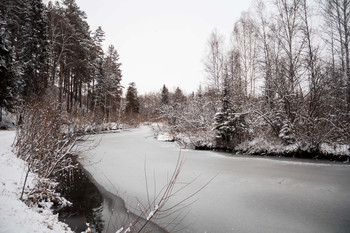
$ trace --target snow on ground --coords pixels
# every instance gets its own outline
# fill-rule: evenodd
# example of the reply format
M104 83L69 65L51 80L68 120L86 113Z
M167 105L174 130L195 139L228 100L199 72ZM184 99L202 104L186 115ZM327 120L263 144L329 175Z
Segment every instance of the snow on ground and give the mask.
M163 133L165 134L158 134L157 139L157 140L162 141L174 141L174 138L167 133Z
M239 151L242 151L249 154L257 154L262 152L267 153L278 154L291 153L296 152L299 150L308 151L311 145L307 144L302 147L297 143L289 145L283 145L283 143L277 141L273 142L269 141L262 137L258 137L250 141L244 142L238 145L235 149ZM338 156L346 156L350 158L350 145L332 144L322 143L320 147L320 151L325 154L333 155Z
M29 207L23 202L19 200L23 183L24 181L26 170L26 163L14 155L11 150L11 146L14 140L15 135L15 131L0 131L0 213L0 233L4 233L35 232L39 233L58 232L72 232L68 226L63 223L58 221L58 216L53 214L50 209L51 203L44 203L42 204L47 207L36 210ZM27 182L30 188L35 184L35 174L30 173Z
M185 162L178 181L186 183L197 177L192 185L178 193L170 201L173 205L196 191L211 178L215 177L211 183L191 200L186 203L196 200L189 208L190 212L179 226L185 228L182 232L215 232L219 233L236 232L294 232L313 232L317 233L336 232L349 232L350 226L350 165L327 162L322 163L293 161L225 156L219 153L204 151L181 150L181 154L184 158ZM159 190L170 177L174 169L181 148L174 143L158 141L154 139L152 129L144 126L136 129L116 134L104 134L100 143L96 148L84 154L83 165L98 183L110 191L125 199L128 209L135 209L135 197L139 201L146 203L148 198L145 180L145 175L148 179L149 196L154 196L153 188ZM164 225L172 219L163 219ZM101 136L95 136L98 141Z
M321 144L321 149L324 153L333 154L344 156L349 156L350 158L350 146L348 145L341 145L337 144L331 145L326 143L322 143L324 144Z

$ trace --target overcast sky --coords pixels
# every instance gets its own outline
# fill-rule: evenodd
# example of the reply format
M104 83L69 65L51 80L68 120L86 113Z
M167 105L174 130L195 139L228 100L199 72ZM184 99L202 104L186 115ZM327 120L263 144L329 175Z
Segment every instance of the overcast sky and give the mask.
M202 61L205 55L206 43L211 32L215 28L228 39L233 27L234 22L238 19L242 11L247 11L253 0L178 0L174 1L162 0L76 0L78 5L88 16L88 22L93 32L100 25L106 34L105 49L112 43L118 51L122 65L123 81L124 86L134 81L140 94L160 90L164 83L172 91L178 86L188 93L197 90L199 84L206 82Z

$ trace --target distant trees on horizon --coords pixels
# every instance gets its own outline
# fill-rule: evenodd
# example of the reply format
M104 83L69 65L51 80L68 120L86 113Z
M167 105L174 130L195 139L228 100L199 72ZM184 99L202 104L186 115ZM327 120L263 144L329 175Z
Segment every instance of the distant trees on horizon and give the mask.
M225 44L222 35L215 29L209 37L207 53L203 64L207 75L208 84L179 101L171 98L165 85L160 92L142 98L150 100L152 95L158 96L158 108L152 111L158 114L149 114L166 120L169 131L176 135L181 135L198 147L233 149L242 143L255 141L259 138L272 143L281 143L286 146L293 144L300 150L318 153L322 143L350 144L350 55L349 51L350 27L350 0L320 0L315 5L313 1L301 0L274 0L270 2L257 0L251 12L243 12L239 20L234 24L229 45ZM157 104L146 104L153 107Z

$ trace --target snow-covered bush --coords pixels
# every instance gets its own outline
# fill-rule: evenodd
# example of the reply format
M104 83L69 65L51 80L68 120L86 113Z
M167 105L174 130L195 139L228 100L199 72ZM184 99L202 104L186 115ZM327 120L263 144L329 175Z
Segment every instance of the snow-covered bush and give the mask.
M47 181L46 177L54 180L62 174L77 166L74 156L76 152L75 144L78 138L76 134L70 129L74 128L68 114L61 110L60 105L48 97L44 102L30 101L19 109L19 116L16 134L15 153L28 164L28 171L37 172L39 181L33 190L31 190L27 196L29 202L35 202L39 203L42 200L59 202L57 195L54 195L55 185Z
M36 180L36 186L34 189L30 190L25 190L24 197L26 204L30 206L34 206L39 205L37 206L42 207L41 203L45 203L50 202L63 206L71 205L71 203L69 202L58 193L55 191L58 184L58 183L51 180L52 179L44 178L40 178Z
M168 102L161 103L157 111L159 115L158 120L162 122L161 127L156 127L156 130L163 134L165 133L175 140L187 147L204 148L212 148L215 140L215 134L212 130L212 126L214 121L214 116L218 109L213 93L209 90L203 93L200 88L197 93L189 96L185 99L180 93L180 91L177 91L177 95L171 96Z
M279 138L281 138L283 142L287 145L289 145L295 142L295 136L293 128L291 124L288 120L286 120L284 121L279 134Z

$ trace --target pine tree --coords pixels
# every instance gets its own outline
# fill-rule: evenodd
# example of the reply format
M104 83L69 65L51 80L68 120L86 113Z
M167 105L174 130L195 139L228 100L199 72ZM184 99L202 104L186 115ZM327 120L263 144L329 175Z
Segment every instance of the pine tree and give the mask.
M91 56L93 68L92 76L93 76L92 80L92 84L91 91L89 87L89 97L91 98L87 99L91 102L91 104L90 108L95 110L97 106L101 107L103 102L104 102L104 93L103 87L104 89L103 80L104 75L103 72L103 59L104 53L102 47L102 43L104 40L105 33L103 31L101 27L99 27L93 34L93 44Z
M92 39L90 35L89 26L86 20L86 14L78 6L74 0L63 0L63 14L66 24L63 31L65 42L61 44L65 46L64 57L62 67L64 88L64 92L66 96L66 103L68 113L72 110L73 106L82 105L83 84L91 81L93 70L91 60L93 50Z
M103 58L100 58L95 61L95 69L94 76L95 74L96 85L94 85L94 97L93 95L94 101L94 109L97 107L104 109L105 93L105 88L107 84L106 83L105 79L105 75L103 67Z
M227 72L225 72L223 83L221 98L221 107L220 112L215 113L214 122L214 129L216 132L216 143L217 147L227 148L228 149L232 149L237 143L238 137L237 132L238 134L238 125L239 123L237 117L240 115L236 115L231 99L230 89L228 77Z
M180 106L186 102L186 98L183 93L181 89L178 86L175 90L175 91L173 95L172 101L174 106Z
M122 91L122 88L120 83L122 75L120 69L121 63L119 63L119 55L115 49L113 45L110 45L107 52L107 56L103 60L102 66L99 68L103 69L99 72L102 76L98 76L98 82L96 86L96 90L97 98L99 105L103 111L104 118L108 120L110 119L110 114L115 115L119 105Z
M125 110L126 114L132 114L130 115L138 114L139 112L139 104L138 95L136 87L136 84L133 82L129 84L126 95L126 105Z
M284 144L288 145L294 143L295 141L295 136L294 131L292 125L288 119L287 119L283 121L283 124L279 134L279 138L281 138Z
M2 120L2 108L3 108L9 111L13 110L16 93L16 82L11 62L12 60L10 48L5 31L6 31L6 24L5 20L1 16L3 14L0 14L0 77L0 123Z
M23 85L22 74L23 74L22 69L24 63L18 59L20 52L23 50L22 45L23 39L22 41L23 32L21 29L24 23L24 12L22 11L18 12L18 9L26 9L26 2L15 0L2 0L0 6L0 122L1 120L1 109L3 108L11 112L19 100Z
M161 104L164 105L168 105L169 103L169 93L168 89L165 85L164 83L161 93Z
M24 23L22 26L22 31L23 35L21 39L22 43L22 49L20 55L20 62L24 64L22 77L23 81L23 96L26 98L30 96L35 96L40 97L45 94L45 91L47 87L48 75L48 65L47 63L48 59L47 26L48 26L45 11L45 7L41 0L26 0L26 3Z
M110 44L107 51L107 55L104 60L104 70L106 77L106 91L110 97L116 99L114 100L118 100L120 97L122 89L120 82L122 77L121 69L120 68L121 64L119 61L119 55L114 46Z

